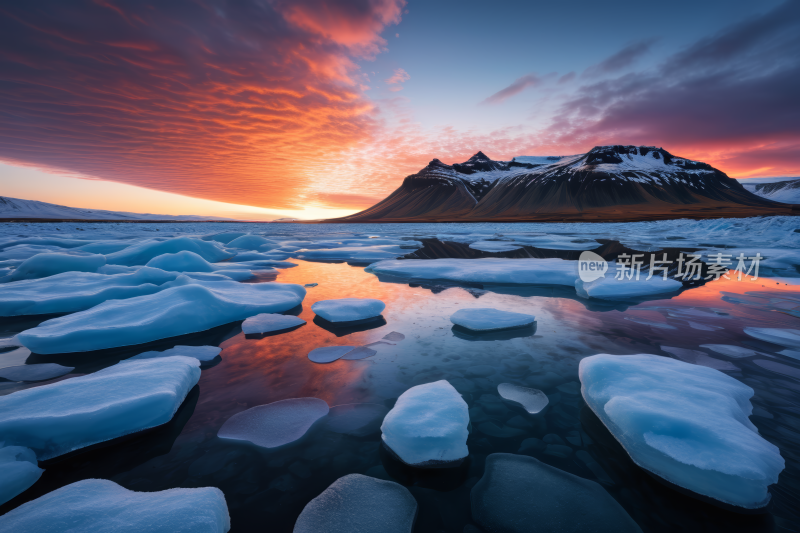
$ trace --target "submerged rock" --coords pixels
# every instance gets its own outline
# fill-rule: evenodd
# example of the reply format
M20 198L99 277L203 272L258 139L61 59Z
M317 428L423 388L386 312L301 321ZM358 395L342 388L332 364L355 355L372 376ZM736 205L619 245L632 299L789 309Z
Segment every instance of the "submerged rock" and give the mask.
M32 501L28 502L0 517L0 531L66 533L81 531L100 533L224 533L230 530L230 521L224 495L219 489L211 487L199 488L178 488L155 492L136 492L128 490L109 480L87 479L60 488Z
M24 446L33 450L39 460L46 460L88 446L161 425L169 421L200 377L199 362L194 358L175 356L158 360L124 361L94 373L16 392L0 397L0 435L6 445Z
M36 482L44 471L38 467L36 455L33 451L27 448L18 446L0 447L0 494L0 506L26 490Z
M333 323L348 322L371 319L379 316L385 308L385 304L379 300L373 299L343 298L345 299L325 300L316 302L312 305L312 309L317 315L326 320Z
M406 488L396 483L359 474L351 474L338 479L319 495L306 505L294 526L293 533L411 533L417 513L417 502Z
M548 397L543 392L539 390L506 383L501 383L497 388L501 397L509 401L516 403L524 408L529 414L536 414L540 412L548 405L549 401Z
M293 398L254 407L233 415L223 425L217 433L220 438L248 441L265 448L273 448L293 442L301 438L316 421L328 414L329 408L325 401L317 398Z
M764 508L771 498L767 487L776 482L785 464L778 448L760 436L749 418L752 411L750 400L754 393L753 389L731 377L711 368L689 364L669 358L646 354L622 356L600 354L581 360L579 370L583 396L587 404L625 449L635 463L668 482L700 495L737 508L752 509Z
M480 332L487 332L529 326L535 322L535 316L526 314L505 311L489 308L472 308L470 309L460 309L450 317L452 323L470 330Z
M528 533L532 531L541 531L565 533L606 532L613 533L642 532L639 527L624 510L599 484L573 475L543 463L532 457L503 453L496 453L487 456L484 475L471 490L470 498L473 518L482 529L490 533Z
M469 414L468 407L459 393L445 380L411 387L401 395L392 409L386 416L381 427L383 443L403 462L412 466L434 468L459 465L469 454L466 442L468 436Z

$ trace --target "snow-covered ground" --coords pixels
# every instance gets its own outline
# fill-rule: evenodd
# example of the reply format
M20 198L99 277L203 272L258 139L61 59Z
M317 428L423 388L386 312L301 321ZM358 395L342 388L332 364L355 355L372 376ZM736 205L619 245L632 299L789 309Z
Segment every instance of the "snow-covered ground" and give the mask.
M231 220L221 217L190 215L174 215L146 214L70 207L33 200L27 200L0 196L0 219L54 219L77 220L179 220L183 221L194 220Z

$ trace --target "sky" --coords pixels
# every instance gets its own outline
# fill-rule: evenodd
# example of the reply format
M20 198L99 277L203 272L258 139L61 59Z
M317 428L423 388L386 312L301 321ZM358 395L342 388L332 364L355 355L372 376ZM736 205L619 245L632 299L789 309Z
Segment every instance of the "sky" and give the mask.
M583 153L599 144L657 145L678 156L704 161L735 177L800 176L800 0L722 0L655 2L570 0L550 1L260 0L32 0L28 2L0 0L0 195L87 208L170 214L193 214L259 220L287 217L315 219L348 215L378 202L434 157L448 163L462 162L480 150L499 161L522 155L563 155Z

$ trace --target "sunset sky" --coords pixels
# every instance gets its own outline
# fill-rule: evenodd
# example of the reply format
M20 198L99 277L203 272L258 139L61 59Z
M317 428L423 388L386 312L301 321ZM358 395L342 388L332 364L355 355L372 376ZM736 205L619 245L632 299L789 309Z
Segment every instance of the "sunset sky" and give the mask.
M520 155L564 155L584 152L599 144L639 144L660 146L676 155L707 162L733 177L800 176L800 1L680 0L665 2L567 0L510 2L367 0L34 0L0 1L0 195L79 207L170 214L193 214L267 220L280 217L321 218L346 215L374 204L434 157L448 163L461 162L480 149L493 159L507 160Z

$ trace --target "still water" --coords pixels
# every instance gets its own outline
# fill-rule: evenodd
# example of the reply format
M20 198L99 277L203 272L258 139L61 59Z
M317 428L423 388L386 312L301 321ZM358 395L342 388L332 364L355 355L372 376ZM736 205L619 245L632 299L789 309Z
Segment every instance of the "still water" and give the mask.
M798 499L800 492L800 362L776 353L782 348L752 339L741 332L744 327L796 327L798 318L789 314L800 307L799 289L765 277L753 282L721 280L682 292L676 297L631 305L589 306L569 291L545 288L523 291L510 287L452 287L381 282L362 267L294 260L299 266L279 271L276 282L314 284L297 314L308 323L290 332L261 338L246 338L237 322L202 333L141 346L59 358L56 362L77 367L73 375L91 372L148 349L165 349L177 344L222 346L221 361L211 363L170 424L107 446L87 450L48 464L40 482L1 508L1 513L64 485L86 478L108 478L133 491L155 491L178 487L217 486L225 493L234 532L290 532L303 507L336 479L350 473L361 473L406 484L420 505L415 532L470 532L469 490L481 478L486 455L497 452L523 453L579 476L599 482L645 531L797 531L800 527ZM598 353L671 355L662 346L701 350L699 344L726 344L750 347L765 355L738 360L707 351L727 373L755 388L753 421L765 438L779 447L786 462L768 514L752 516L733 515L664 487L635 465L585 404L580 394L578 363L584 357ZM288 398L318 397L332 406L362 403L378 405L364 412L383 413L408 387L446 378L464 397L471 410L470 459L455 471L415 472L399 464L380 448L379 417L355 435L336 432L318 422L302 440L271 451L248 443L218 439L217 431L230 416L251 407ZM330 331L315 323L311 306L315 301L356 296L385 301L384 321L360 331ZM490 307L536 315L537 328L504 335L472 337L453 328L448 316L464 307ZM379 354L367 359L319 365L308 360L307 353L320 346L367 344L391 332L403 333L405 340L375 346ZM535 417L509 407L498 398L497 384L511 383L543 390L551 400L547 411ZM43 318L7 320L1 329L11 332L31 327ZM33 385L1 383L0 395Z

